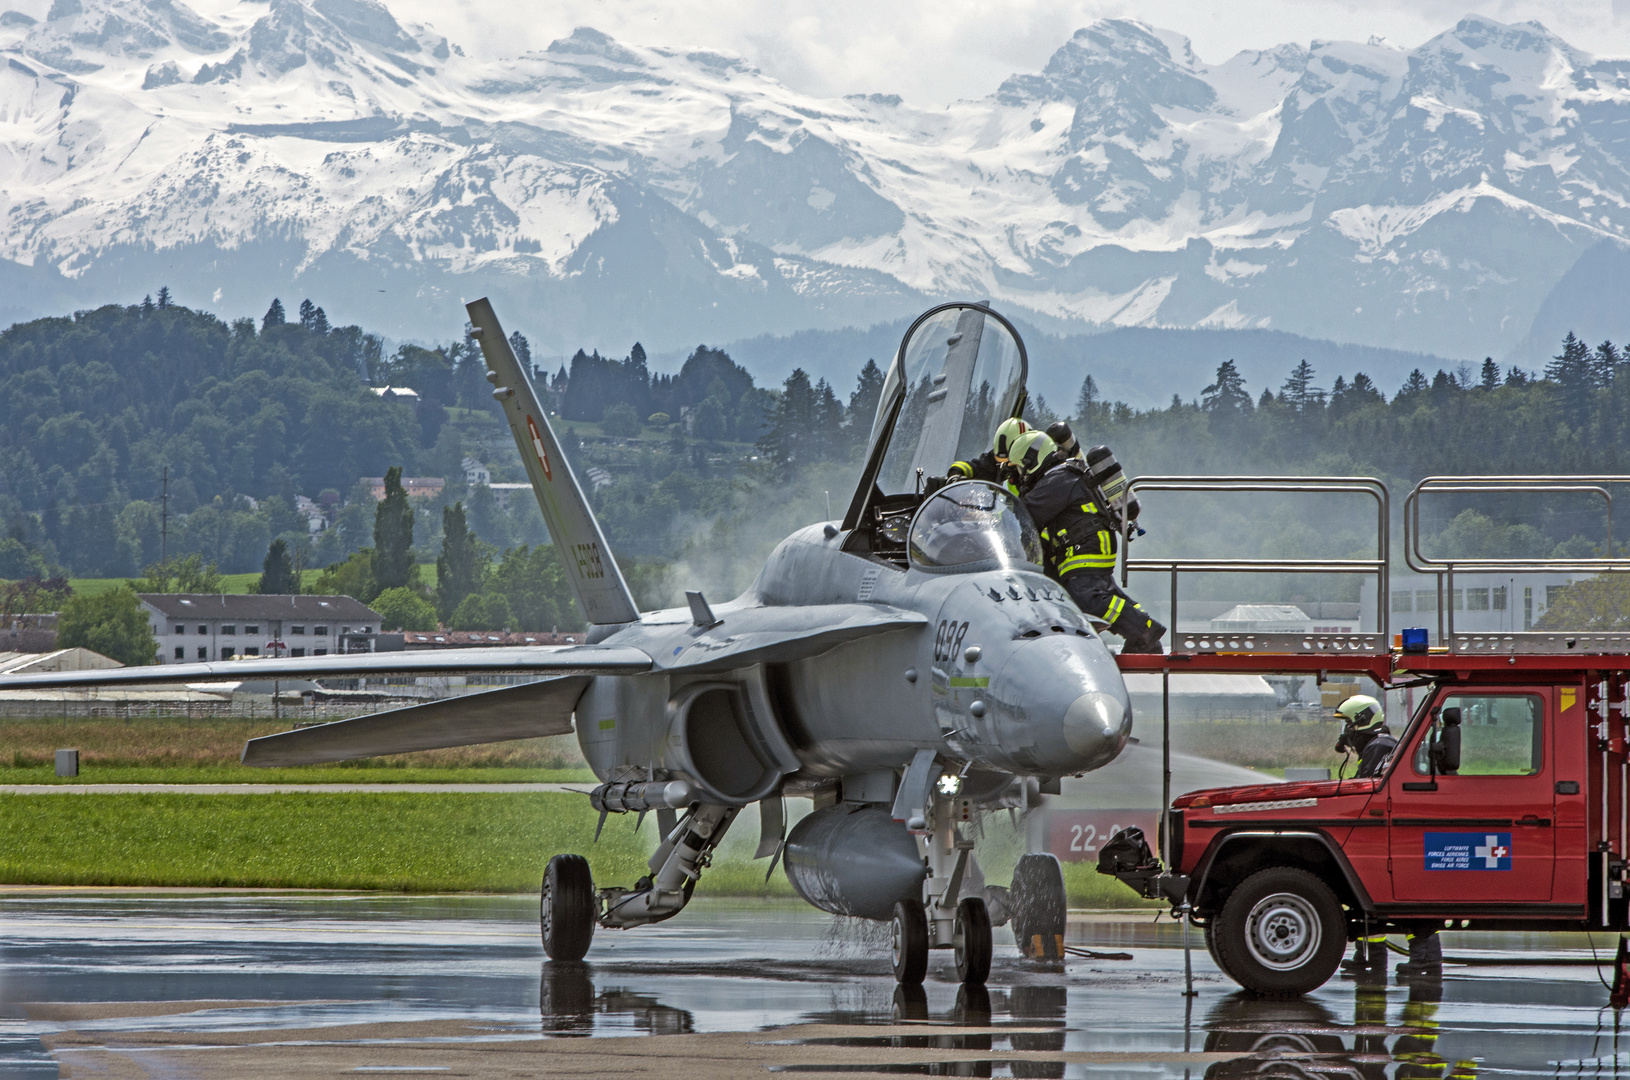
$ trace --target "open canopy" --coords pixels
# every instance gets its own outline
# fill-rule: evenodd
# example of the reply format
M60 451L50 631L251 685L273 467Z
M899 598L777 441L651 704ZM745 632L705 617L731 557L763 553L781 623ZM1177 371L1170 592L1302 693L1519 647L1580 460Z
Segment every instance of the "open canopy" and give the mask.
M1016 328L984 304L953 303L934 308L920 316L908 330L886 376L872 430L865 469L843 526L850 530L860 521L871 498L916 491L918 476L944 475L952 462L975 456L991 448L997 427L1021 407L1028 361Z

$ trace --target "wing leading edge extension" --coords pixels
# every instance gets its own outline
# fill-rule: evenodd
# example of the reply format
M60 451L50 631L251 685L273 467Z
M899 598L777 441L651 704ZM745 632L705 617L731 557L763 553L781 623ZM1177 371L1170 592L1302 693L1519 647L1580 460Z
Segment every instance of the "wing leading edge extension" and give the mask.
M245 743L241 763L260 768L316 764L383 755L571 733L573 709L592 677L577 674L477 693L252 739Z
M859 603L790 606L754 606L720 610L721 621L715 626L690 630L686 643L657 658L658 666L671 670L717 672L759 663L786 663L812 657L844 643L882 633L919 629L930 622L925 614L884 605Z

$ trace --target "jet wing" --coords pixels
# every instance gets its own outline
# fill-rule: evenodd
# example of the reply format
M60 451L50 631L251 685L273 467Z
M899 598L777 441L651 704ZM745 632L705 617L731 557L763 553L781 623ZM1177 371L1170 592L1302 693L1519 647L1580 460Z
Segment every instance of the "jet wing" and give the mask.
M540 646L477 648L334 655L322 657L244 659L205 663L171 664L79 671L0 675L0 689L116 687L134 685L279 679L307 679L401 675L424 676L477 673L544 674L553 675L636 674L652 668L652 658L640 649L624 646L579 645L554 647Z
M842 643L886 632L924 628L929 622L927 615L885 605L859 603L792 606L755 606L719 610L720 623L712 627L692 629L689 642L674 649L670 655L656 658L659 666L670 670L719 671L756 664L789 662L824 653Z
M585 675L572 675L457 697L251 739L244 745L242 764L255 767L307 765L406 752L571 733L574 706L592 678Z

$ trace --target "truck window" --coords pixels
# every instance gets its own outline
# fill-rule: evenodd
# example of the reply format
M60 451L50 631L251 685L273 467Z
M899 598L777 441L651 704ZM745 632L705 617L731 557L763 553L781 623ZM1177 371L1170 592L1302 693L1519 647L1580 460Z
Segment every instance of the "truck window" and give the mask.
M1542 766L1543 707L1540 696L1528 694L1504 694L1500 695L1450 695L1438 704L1443 708L1461 709L1461 764L1458 772L1459 776L1530 775L1538 773ZM1430 771L1426 755L1427 739L1422 738L1415 754L1414 772L1426 776Z

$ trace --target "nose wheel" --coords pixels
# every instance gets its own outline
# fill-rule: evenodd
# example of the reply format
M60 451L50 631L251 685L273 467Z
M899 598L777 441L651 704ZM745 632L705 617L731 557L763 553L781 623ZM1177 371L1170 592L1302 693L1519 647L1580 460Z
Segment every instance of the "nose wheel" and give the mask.
M982 899L971 897L962 900L958 907L952 942L958 979L967 986L982 987L988 978L992 959L992 932L988 911Z
M902 899L895 904L891 928L891 956L895 978L903 986L921 986L926 974L929 948L928 924L925 911L921 902L914 899Z

